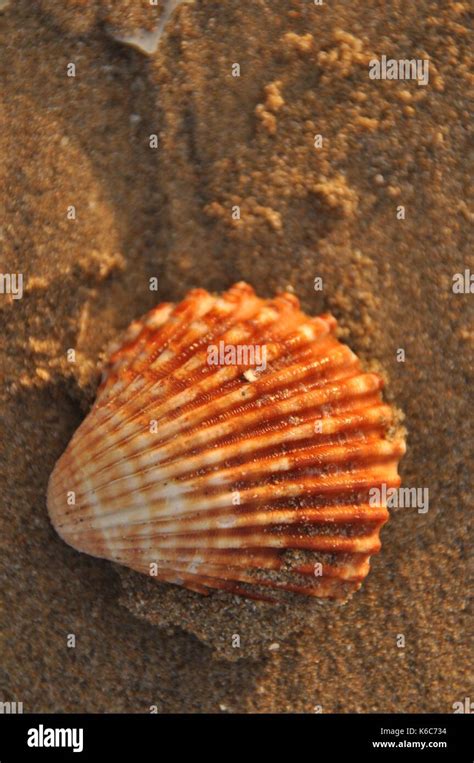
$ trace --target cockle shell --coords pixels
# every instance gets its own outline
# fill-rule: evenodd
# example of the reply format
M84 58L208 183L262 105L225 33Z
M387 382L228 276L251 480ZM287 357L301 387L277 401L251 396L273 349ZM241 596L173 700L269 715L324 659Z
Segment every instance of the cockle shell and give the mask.
M130 326L121 345L111 355L95 404L55 466L48 488L48 509L55 528L64 540L78 550L113 561L156 578L204 594L218 589L247 597L275 602L291 593L342 599L358 588L368 572L370 556L380 550L379 530L388 518L386 504L372 500L373 488L399 487L398 462L405 449L403 438L386 436L395 414L381 399L382 380L377 374L364 372L356 355L335 337L336 321L329 313L311 318L300 311L298 299L288 292L268 301L257 297L250 285L238 283L220 297L195 288L180 304L161 304Z

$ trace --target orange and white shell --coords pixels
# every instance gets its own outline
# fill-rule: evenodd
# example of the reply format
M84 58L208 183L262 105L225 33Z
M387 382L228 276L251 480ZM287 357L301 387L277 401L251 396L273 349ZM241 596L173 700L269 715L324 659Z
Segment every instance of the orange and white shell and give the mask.
M130 326L121 345L112 353L94 406L73 437L50 477L47 504L53 525L64 540L78 550L113 561L156 578L206 595L215 588L259 600L277 601L291 593L342 599L359 588L369 569L369 557L380 550L379 530L389 517L385 503L373 499L375 489L399 487L398 462L405 450L404 439L387 437L394 411L381 400L382 379L376 374L364 372L356 355L335 337L336 320L327 314L311 318L303 313L295 296L286 293L269 300L258 298L250 286L241 282L219 297L200 289L192 290L180 304L161 304Z

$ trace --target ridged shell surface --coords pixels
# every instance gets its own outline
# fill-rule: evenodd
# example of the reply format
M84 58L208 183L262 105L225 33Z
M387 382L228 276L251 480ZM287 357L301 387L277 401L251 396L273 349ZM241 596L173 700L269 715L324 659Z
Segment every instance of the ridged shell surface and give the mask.
M402 437L388 437L394 412L381 399L382 380L377 374L364 372L356 355L335 337L336 320L328 314L313 318L304 315L295 296L286 293L269 300L259 299L249 285L240 282L219 297L196 288L180 304L161 304L131 326L110 357L95 404L56 465L48 486L48 507L53 524L63 539L80 551L108 559L164 581L204 594L218 589L261 600L276 601L291 594L344 599L360 586L368 571L370 556L380 550L379 530L389 517L384 501L373 501L374 488L399 487L398 462L405 449Z

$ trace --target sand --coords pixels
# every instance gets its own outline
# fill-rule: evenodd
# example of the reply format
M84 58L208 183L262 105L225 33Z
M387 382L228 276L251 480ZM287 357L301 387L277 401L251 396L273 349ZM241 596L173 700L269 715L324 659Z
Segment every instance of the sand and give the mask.
M153 26L161 11L142 3L43 0L36 5L18 0L1 11L1 273L23 273L23 298L0 293L1 430L0 435L1 520L0 701L23 701L25 711L148 712L153 705L161 712L370 712L448 712L469 694L468 632L469 466L472 462L468 399L473 367L473 296L452 292L453 275L473 267L472 207L467 195L470 170L467 91L470 84L467 3L332 3L318 7L309 2L183 3L169 21L157 52L150 57L114 39ZM71 550L55 535L46 514L45 491L51 469L92 402L107 342L158 301L178 300L194 285L220 291L243 278L265 297L289 286L310 314L330 309L341 323L343 339L370 365L385 370L388 398L404 411L409 439L401 470L405 485L430 489L429 512L398 508L382 532L383 549L361 591L342 607L319 607L313 622L292 634L292 612L277 631L265 628L265 616L247 620L248 650L232 663L182 628L162 629L138 617L149 581ZM185 592L165 587L146 606L164 609L211 644L212 610L229 611L229 630L239 609L212 603L208 622L201 607L190 624ZM383 54L395 58L430 58L430 84L369 79L369 61ZM149 278L158 277L158 293L149 291ZM265 656L254 655L262 634ZM314 290L316 277L323 278L323 290ZM405 349L405 362L397 362L398 349ZM75 363L68 362L67 350L75 349ZM68 634L75 634L75 648L68 647Z

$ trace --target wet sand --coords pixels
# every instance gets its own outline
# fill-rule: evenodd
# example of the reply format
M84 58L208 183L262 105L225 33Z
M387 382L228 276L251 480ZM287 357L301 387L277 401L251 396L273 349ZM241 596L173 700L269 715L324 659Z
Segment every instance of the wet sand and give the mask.
M0 293L1 430L0 435L1 523L0 700L23 701L25 711L147 712L153 704L162 712L313 712L316 706L326 712L448 712L469 694L468 631L469 471L472 460L468 400L473 364L473 295L452 293L453 275L473 267L472 203L467 196L472 156L469 152L467 3L401 2L397 9L378 2L333 3L318 7L306 2L184 3L172 17L156 54L149 57L113 39L149 23L147 3L130 3L41 1L36 8L21 0L0 13L1 54L0 272L24 274L23 299ZM382 548L363 587L344 607L325 607L296 635L280 632L279 647L262 658L220 659L194 636L179 628L166 632L137 616L149 581L68 548L55 534L46 515L45 494L49 473L94 398L104 348L117 333L159 301L177 301L194 285L220 291L243 278L265 297L290 286L309 314L331 309L343 328L343 338L366 362L385 371L388 397L405 412L409 448L400 468L405 485L430 489L429 512L398 508L382 532ZM369 61L384 54L391 58L430 58L429 84L369 79ZM162 589L155 602L182 618L183 591ZM158 294L149 290L149 278L159 277ZM76 648L67 648L67 635L76 634ZM314 278L323 278L323 291L314 291ZM396 362L399 348L406 350L405 363ZM158 149L150 148L150 135L158 135ZM66 360L70 348L76 350L76 363ZM405 206L405 219L396 219L399 206ZM230 603L229 618L239 616ZM231 76L237 62L241 77ZM240 206L240 221L231 215Z

